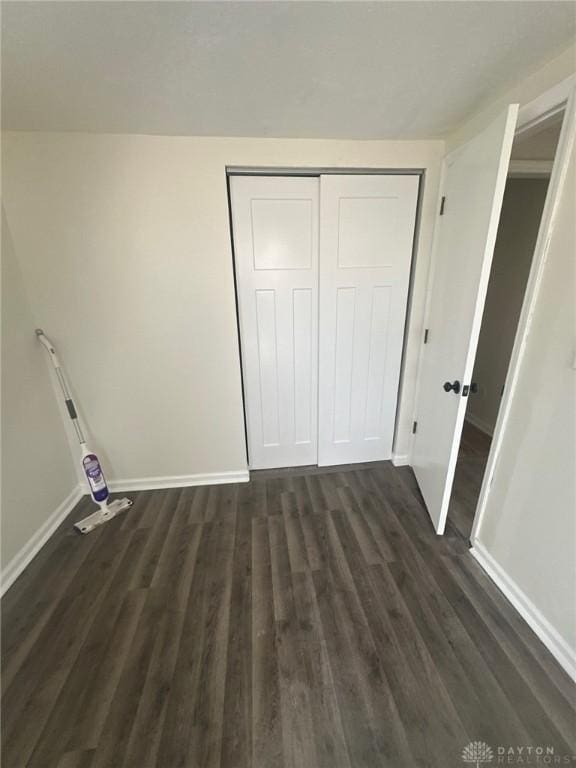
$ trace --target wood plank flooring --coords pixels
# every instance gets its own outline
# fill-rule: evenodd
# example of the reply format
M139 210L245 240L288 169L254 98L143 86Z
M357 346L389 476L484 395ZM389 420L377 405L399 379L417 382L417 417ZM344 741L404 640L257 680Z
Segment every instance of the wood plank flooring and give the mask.
M468 540L471 532L478 499L490 449L491 438L469 422L465 421L460 445L448 515L452 525L464 539Z
M575 754L575 689L558 665L469 555L463 535L451 524L444 539L434 535L410 470L384 463L332 470L255 473L250 483L136 493L132 510L83 538L71 530L70 523L86 514L90 503L83 501L5 596L2 606L2 768L357 768L451 767L463 765L460 752L469 741L482 740L493 746L551 746L559 756Z

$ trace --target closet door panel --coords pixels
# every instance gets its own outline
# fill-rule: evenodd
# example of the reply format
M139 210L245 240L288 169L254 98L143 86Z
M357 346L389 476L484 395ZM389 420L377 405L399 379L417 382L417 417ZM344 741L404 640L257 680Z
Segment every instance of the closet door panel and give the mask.
M418 176L369 175L321 176L320 239L319 452L319 464L324 465L382 460L391 458L394 431L419 183Z
M317 178L264 177L233 177L230 184L245 404L250 469L256 469L317 464L318 288L318 226L319 182Z

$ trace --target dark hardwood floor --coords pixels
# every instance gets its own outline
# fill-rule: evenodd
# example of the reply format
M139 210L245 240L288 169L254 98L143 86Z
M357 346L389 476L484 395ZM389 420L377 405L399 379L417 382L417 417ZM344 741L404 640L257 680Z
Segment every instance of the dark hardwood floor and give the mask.
M335 471L256 473L250 483L137 493L133 509L83 538L73 532L70 523L86 514L90 503L82 502L2 600L3 768L202 768L209 766L231 768L460 767L462 749L474 739L493 746L551 746L559 756L575 754L574 686L468 553L465 538L451 522L444 538L435 537L409 469L384 463Z
M448 514L448 518L453 526L464 539L469 540L478 499L490 448L491 438L469 422L465 420L464 424Z

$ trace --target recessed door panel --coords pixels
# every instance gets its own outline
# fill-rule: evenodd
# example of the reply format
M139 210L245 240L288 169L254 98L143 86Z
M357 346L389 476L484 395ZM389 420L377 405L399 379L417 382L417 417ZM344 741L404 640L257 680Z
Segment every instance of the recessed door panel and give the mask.
M346 443L350 440L351 432L351 420L353 389L354 355L354 334L356 299L356 287L339 287L336 292L335 354L334 367L334 398L335 408L333 424L333 443Z
M280 410L278 356L278 342L276 322L276 290L255 290L258 358L258 376L260 385L261 401L262 445L267 447L280 445Z
M365 439L370 440L376 440L382 438L383 432L382 412L387 400L386 385L388 338L382 338L381 329L389 327L390 319L390 286L374 286L372 294L369 341L365 423Z
M313 260L313 201L309 199L251 199L251 219L253 242L254 268L258 270L266 269L275 270L298 269L311 269Z
M312 334L317 325L317 320L314 314L317 308L317 295L311 288L303 289L293 289L292 298L294 357L294 419L295 441L297 445L315 445L317 428L315 410L313 400L316 396L314 384L317 374L316 344Z
M396 249L397 226L399 198L395 197L376 197L340 198L338 214L338 268L355 267L389 267L388 255Z

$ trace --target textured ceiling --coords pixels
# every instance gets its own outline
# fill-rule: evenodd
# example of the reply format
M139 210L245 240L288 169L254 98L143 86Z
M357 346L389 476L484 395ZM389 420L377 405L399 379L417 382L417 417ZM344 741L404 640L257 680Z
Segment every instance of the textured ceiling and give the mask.
M2 2L2 87L3 125L8 129L230 136L375 138L422 138L441 136L453 128L477 106L552 58L570 43L576 28L573 2L539 2L99 2Z

